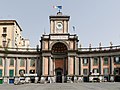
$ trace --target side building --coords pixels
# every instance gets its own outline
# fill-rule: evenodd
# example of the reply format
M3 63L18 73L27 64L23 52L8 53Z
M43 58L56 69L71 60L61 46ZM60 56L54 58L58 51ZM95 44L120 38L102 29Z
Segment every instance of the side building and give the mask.
M69 33L69 24L70 16L63 15L62 12L58 12L57 15L51 16L49 16L50 22L50 34L44 34L41 36L40 43L40 49L39 47L33 48L27 47L29 46L29 42L27 41L25 45L26 40L21 38L21 31L22 31L20 27L17 23L16 21L6 21L6 23L2 21L2 24L0 24L0 30L1 28L0 34L2 38L0 42L1 42L0 55L0 82L3 83L9 83L13 82L15 78L24 78L27 82L29 77L30 82L36 82L36 80L41 82L45 82L47 81L52 83L53 82L59 83L74 82L80 82L97 81L95 80L104 81L115 81L120 82L120 46L112 46L106 47L90 48L92 47L86 48L78 47L78 42L79 42L77 34L73 34ZM17 45L15 45L16 35L18 35L18 38ZM5 37L6 45L2 44L2 40L3 42ZM24 46L27 46L24 48L20 48ZM6 30L6 35L4 30ZM8 46L7 50L5 48ZM5 28L7 27L7 31ZM10 32L10 30L12 31L14 32ZM18 30L17 32L16 34L16 30ZM11 48L8 47L13 47Z
M0 47L7 47L16 48L25 47L29 47L29 40L28 39L24 39L21 34L22 32L22 30L18 23L17 24L16 20L0 20L0 38L1 36L0 41Z

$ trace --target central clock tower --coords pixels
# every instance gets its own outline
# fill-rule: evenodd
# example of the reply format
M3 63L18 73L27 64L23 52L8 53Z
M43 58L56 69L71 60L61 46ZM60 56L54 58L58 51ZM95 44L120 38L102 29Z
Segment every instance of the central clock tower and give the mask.
M41 68L41 71L38 71L42 78L51 76L49 77L55 78L53 79L57 81L55 82L66 82L67 76L71 77L75 75L78 75L79 69L78 65L79 59L77 57L76 53L78 46L78 38L76 34L70 34L69 31L69 22L70 16L63 15L62 12L58 12L57 15L51 16L49 16L50 22L50 34L43 34L40 41L41 43L41 59L39 63L41 64L39 68Z
M67 34L69 29L68 30L69 26L69 20L70 16L68 16L62 15L62 12L58 12L56 16L52 16L48 17L50 18L50 33L53 34Z

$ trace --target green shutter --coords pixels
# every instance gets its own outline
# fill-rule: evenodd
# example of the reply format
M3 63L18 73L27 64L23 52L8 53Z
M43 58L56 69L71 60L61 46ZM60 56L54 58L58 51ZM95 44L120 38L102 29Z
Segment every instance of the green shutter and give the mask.
M0 77L2 77L2 70L0 68Z
M0 84L4 83L3 82L3 79L0 79Z
M9 70L9 76L12 77L14 76L14 70Z

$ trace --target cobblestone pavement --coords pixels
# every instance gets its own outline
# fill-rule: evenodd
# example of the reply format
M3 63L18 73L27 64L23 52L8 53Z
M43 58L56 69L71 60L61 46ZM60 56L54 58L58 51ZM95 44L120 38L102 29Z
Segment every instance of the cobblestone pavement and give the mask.
M120 90L120 83L114 82L116 83L105 82L101 82L103 83L59 83L45 84L29 84L15 85L10 85L6 84L0 85L0 90Z

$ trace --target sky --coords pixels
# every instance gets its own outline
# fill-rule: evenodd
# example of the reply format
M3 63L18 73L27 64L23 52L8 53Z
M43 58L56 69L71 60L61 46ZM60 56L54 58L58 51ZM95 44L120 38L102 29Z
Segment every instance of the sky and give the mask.
M66 15L70 16L70 20L69 33L74 34L76 33L78 35L79 39L79 46L81 43L82 47L89 47L89 43L90 45L91 43L92 47L98 47L100 42L101 42L102 46L109 46L111 41L113 44L114 45L120 45L120 0L0 0L0 19L11 20L16 20L19 24L23 30L22 32L22 36L25 38L28 38L30 41L30 45L31 47L35 47L40 43L39 41L44 31L48 34L50 33L50 29L49 16L52 15L56 15L56 14L58 10L53 8L53 6L60 5L63 7L62 12L65 16ZM74 25L75 27L75 33L72 28Z

